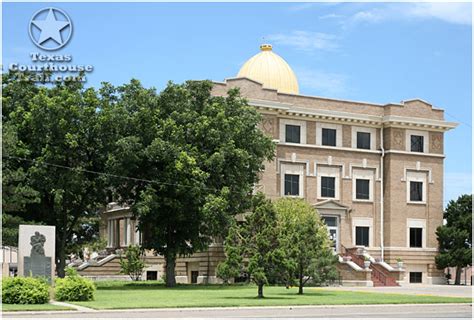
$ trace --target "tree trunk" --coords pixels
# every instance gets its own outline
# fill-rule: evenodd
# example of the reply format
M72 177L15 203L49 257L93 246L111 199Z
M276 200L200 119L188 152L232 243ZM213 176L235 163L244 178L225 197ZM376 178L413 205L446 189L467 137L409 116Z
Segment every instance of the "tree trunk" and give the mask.
M258 298L264 298L263 293L263 284L258 284Z
M302 266L300 266L299 271L299 287L298 294L301 295L303 294L303 288L304 284L303 279L304 278L303 274L303 270Z
M174 287L176 286L175 273L176 259L176 255L172 253L168 253L165 255L166 263L166 287Z
M461 280L461 276L462 268L461 266L458 266L456 269L455 283L453 284L458 285L460 285Z
M62 235L60 240L56 242L57 244L57 254L56 261L57 259L56 268L56 272L58 277L60 278L64 278L65 276L65 266L66 268L65 259L66 254L65 249L65 239L64 235Z

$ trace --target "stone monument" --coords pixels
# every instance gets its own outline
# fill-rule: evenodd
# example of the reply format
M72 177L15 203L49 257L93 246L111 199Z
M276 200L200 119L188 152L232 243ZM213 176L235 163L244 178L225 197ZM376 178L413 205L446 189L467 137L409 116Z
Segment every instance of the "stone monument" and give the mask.
M23 276L44 277L51 283L54 278L55 268L55 226L31 225L19 225L19 236L18 275Z

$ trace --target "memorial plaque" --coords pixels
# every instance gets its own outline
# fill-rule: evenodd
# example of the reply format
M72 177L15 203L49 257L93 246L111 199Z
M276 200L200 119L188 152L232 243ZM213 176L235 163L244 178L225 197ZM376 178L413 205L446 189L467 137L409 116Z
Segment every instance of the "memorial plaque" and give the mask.
M31 237L31 251L29 257L25 256L24 261L23 275L26 276L41 277L45 277L51 284L51 275L52 271L51 264L51 257L45 257L44 244L46 240L45 236L38 232L34 232L36 233Z
M20 276L25 276L42 277L46 278L52 284L55 271L55 227L51 226L20 225L19 236L19 259L18 264Z

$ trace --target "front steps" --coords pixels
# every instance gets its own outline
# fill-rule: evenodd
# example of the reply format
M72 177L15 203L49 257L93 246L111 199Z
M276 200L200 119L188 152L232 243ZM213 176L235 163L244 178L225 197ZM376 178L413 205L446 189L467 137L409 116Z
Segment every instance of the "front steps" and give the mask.
M344 248L345 253L340 255L338 269L341 274L342 272L342 285L354 285L354 283L359 283L360 285L377 287L382 286L399 286L399 282L403 279L404 270L394 268L382 261L378 261L369 255L364 248L354 247L356 248ZM343 271L349 267L352 268L351 272ZM369 266L365 267L365 261L369 261ZM345 268L341 266L345 264Z

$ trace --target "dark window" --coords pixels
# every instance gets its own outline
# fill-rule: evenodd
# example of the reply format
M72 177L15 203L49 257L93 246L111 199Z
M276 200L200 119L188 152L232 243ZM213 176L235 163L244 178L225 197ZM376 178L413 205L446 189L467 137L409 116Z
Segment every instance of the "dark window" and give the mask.
M197 282L198 277L199 275L199 271L191 271L191 282L192 284L196 284Z
M285 174L284 189L284 193L285 195L298 196L299 194L299 175Z
M424 137L422 136L415 135L411 135L411 151L416 152L424 152L423 147L424 141Z
M422 283L422 272L410 272L410 283Z
M422 235L423 229L421 228L410 228L410 247L415 248L421 248L422 246Z
M286 129L285 133L286 137L286 142L295 143L300 143L300 126L294 125L286 125Z
M158 280L157 275L157 271L147 271L146 274L146 280Z
M369 199L369 195L370 189L369 191L370 180L366 179L356 179L356 199Z
M336 131L335 129L331 129L323 128L322 131L322 145L327 146L336 146Z
M368 247L369 245L369 227L362 227L356 226L356 245L360 246L364 246Z
M371 138L370 133L364 132L357 132L357 148L360 149L370 149L371 142Z
M410 201L423 201L423 182L410 181Z
M321 177L321 195L322 197L333 198L335 197L335 178L333 177Z

